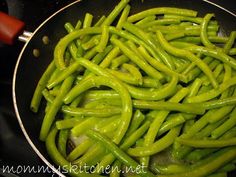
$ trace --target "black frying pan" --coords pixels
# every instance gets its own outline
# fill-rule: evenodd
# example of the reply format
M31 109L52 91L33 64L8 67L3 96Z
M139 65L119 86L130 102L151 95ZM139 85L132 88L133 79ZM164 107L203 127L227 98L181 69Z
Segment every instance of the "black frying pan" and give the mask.
M85 0L81 2L77 1L65 7L52 16L36 29L30 41L25 44L19 56L15 69L13 81L13 100L17 118L26 138L39 157L49 166L54 170L56 170L48 156L43 142L39 141L39 133L43 116L43 106L41 106L38 114L31 112L29 108L31 99L35 88L38 81L47 66L53 58L53 50L56 44L66 33L63 27L64 23L69 21L74 25L80 17L82 20L86 12L89 12L93 14L96 20L101 16L110 12L119 1L120 0L113 0L108 2L107 0ZM216 6L204 1L188 0L144 0L144 3L139 0L131 0L132 14L148 8L159 6L168 6L192 9L199 11L199 16L204 16L207 12L215 13L216 17L220 24L222 33L230 34L229 32L236 29L236 16ZM50 37L50 42L48 45L44 45L41 38L46 35ZM36 48L40 50L40 58L35 58L32 51ZM61 174L57 170L57 174ZM236 176L235 172L232 176Z

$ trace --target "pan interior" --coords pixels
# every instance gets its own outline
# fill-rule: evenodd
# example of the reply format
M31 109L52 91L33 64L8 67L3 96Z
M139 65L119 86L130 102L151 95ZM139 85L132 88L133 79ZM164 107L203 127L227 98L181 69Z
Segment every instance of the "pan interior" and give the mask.
M119 1L118 0L114 0L107 3L107 0L95 0L91 1L87 0L83 0L83 1L75 3L62 11L49 20L37 30L31 40L26 44L19 57L16 65L13 83L13 89L14 101L17 115L24 128L24 133L28 135L31 146L38 150L45 158L44 161L52 163L47 154L44 143L39 140L39 133L44 113L44 101L40 108L39 112L36 114L30 111L29 107L32 96L37 83L47 66L53 59L53 51L56 44L60 38L67 34L63 26L67 22L71 22L74 26L79 18L83 21L86 11L94 15L94 21L100 17L109 13ZM222 35L227 34L231 31L236 29L235 17L225 11L203 1L189 0L146 0L143 2L140 0L133 0L130 2L131 6L131 13L135 13L150 8L164 6L186 8L196 10L199 12L199 16L202 16L209 12L214 13L221 26L221 31ZM49 36L49 44L45 45L42 40L43 36ZM33 49L38 49L40 53L39 57L35 57L33 54Z

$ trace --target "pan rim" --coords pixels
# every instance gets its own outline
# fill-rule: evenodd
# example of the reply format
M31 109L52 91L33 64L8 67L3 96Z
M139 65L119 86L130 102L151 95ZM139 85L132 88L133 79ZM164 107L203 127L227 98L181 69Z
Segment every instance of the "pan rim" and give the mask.
M54 13L50 16L37 27L32 34L32 35L29 39L24 45L18 57L14 70L12 84L12 94L13 104L15 112L15 114L21 129L27 141L31 147L41 160L49 167L58 175L62 177L67 177L61 173L55 166L54 164L50 163L38 149L32 141L27 132L24 126L18 109L16 97L16 79L17 73L21 59L26 47L27 47L29 43L36 33L40 30L42 26L48 22L48 21L61 12L65 10L71 6L78 3L82 1L83 0L75 0L75 1L63 7ZM222 10L235 17L236 17L236 14L216 3L208 0L202 0L202 2L204 2L216 7Z

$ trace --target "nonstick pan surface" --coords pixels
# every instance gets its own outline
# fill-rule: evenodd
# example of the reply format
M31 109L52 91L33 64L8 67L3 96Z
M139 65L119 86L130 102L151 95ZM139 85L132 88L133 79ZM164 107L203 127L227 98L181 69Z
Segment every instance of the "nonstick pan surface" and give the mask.
M52 16L36 29L30 41L25 44L19 56L15 69L13 81L13 98L16 114L20 125L26 138L32 147L42 160L53 169L53 163L49 158L46 151L45 144L38 139L44 112L44 105L42 104L38 113L36 114L30 111L30 102L37 83L47 66L53 59L53 51L56 44L60 38L67 34L63 27L66 22L71 22L74 26L79 18L82 20L86 12L88 12L94 15L94 21L100 17L109 13L119 1L117 0L110 1L104 0L84 0L80 2L77 1L67 6ZM199 12L198 16L203 16L207 13L214 13L221 27L220 33L229 35L229 32L236 29L235 15L228 12L205 1L187 0L144 0L144 3L140 0L131 0L130 4L131 6L131 13L135 13L149 8L165 6L174 7L193 9ZM43 44L42 39L45 35L49 37L50 41L48 45ZM33 54L33 49L38 49L40 52L40 56L36 58Z

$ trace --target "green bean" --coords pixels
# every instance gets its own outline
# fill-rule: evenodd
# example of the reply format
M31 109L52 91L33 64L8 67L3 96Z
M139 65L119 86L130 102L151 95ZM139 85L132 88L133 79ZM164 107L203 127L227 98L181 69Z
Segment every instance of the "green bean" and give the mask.
M126 87L129 91L132 97L137 99L150 100L160 100L164 98L168 97L172 95L176 92L176 87L178 80L178 78L174 76L173 76L170 82L163 86L163 87L155 89L149 90L151 89L143 89L131 86L132 85L125 85Z
M71 151L67 157L67 158L69 161L73 161L75 160L80 156L86 152L91 145L92 147L93 142L89 139L87 139L85 140L78 145Z
M126 21L130 11L130 7L131 9L130 5L126 5L126 7L124 8L122 13L120 17L118 22L117 23L116 27L117 29L121 29L124 22Z
M236 133L236 127L235 127L233 128L232 128L225 133L225 134L220 137L222 139L227 139L233 137L235 137Z
M203 23L202 22L203 18L199 17L192 17L181 15L166 14L164 14L164 19L178 19L182 21L187 21L199 24Z
M214 123L209 124L205 127L199 132L195 134L195 137L200 138L208 137L215 129L225 122L226 118L222 118L224 119L218 121Z
M89 34L97 34L101 33L102 29L99 27L89 27L89 28L77 30L70 33L61 39L57 44L54 51L54 60L56 65L59 69L63 69L66 68L66 67L63 56L66 49L66 48L70 42L82 35Z
M129 84L138 85L142 85L142 82L141 84L139 79L138 81L137 79L133 77L134 76L128 73L118 71L109 69L107 71L122 81Z
M82 21L80 20L78 20L75 26L75 30L77 30L81 28L82 26Z
M127 22L126 22L123 24L123 28L127 30L142 40L147 44L154 49L156 49L157 54L158 54L163 62L171 69L175 69L174 67L173 60L172 62L171 58L162 48L157 42L158 41L153 40L153 38L149 37L151 36L146 34L143 30L132 24Z
M196 64L208 77L212 84L214 88L217 88L218 86L218 84L215 79L212 72L211 71L207 65L201 60L190 52L187 51L182 49L178 49L168 44L168 43L160 32L157 31L157 35L158 39L163 47L174 56L186 58L193 62L196 62Z
M144 120L145 118L145 117L139 109L138 109L134 112L129 129L127 130L126 137L130 137L128 136L133 133L141 124Z
M232 31L230 34L229 38L225 45L224 44L224 49L222 50L226 53L228 53L233 46L236 36L236 31Z
M120 49L118 47L114 47L107 55L99 65L103 68L106 68L110 66L108 65L110 65L112 60L119 55L120 51Z
M144 24L143 23L141 27L141 25L138 27L145 28L143 29L150 27L152 27L156 25L166 25L179 24L180 22L180 20L176 19L158 19Z
M148 128L150 124L149 120L148 122L147 120L142 126L131 133L129 137L128 135L124 140L124 142L120 145L120 149L125 150L126 150L130 147L145 133ZM109 153L111 154L107 154L98 165L95 170L97 173L101 173L101 171L100 167L105 167L112 163L115 159L116 158L113 154Z
M78 159L74 161L73 160L73 164L75 164L79 166L83 166L81 167L88 165L86 164L91 165L93 165L99 162L100 158L104 155L106 149L104 149L102 145L98 144L93 145L84 155L83 153L83 156ZM95 157L97 158L94 158Z
M210 19L214 17L214 14L206 14L204 18L203 19L202 23L201 24L201 31L200 35L201 41L202 42L204 46L211 48L215 48L215 45L210 42L207 36L207 29Z
M83 27L81 28L86 28L91 27L93 18L93 15L89 13L86 13L83 21Z
M30 105L30 109L34 112L38 112L38 111L42 97L42 92L45 88L49 79L51 74L53 73L55 69L55 64L53 60L49 65L46 70L41 77L37 85L32 98Z
M158 112L157 113L154 120L150 126L149 130L148 131L146 136L145 137L144 142L145 146L149 146L154 142L155 138L157 135L162 123L163 123L166 118L170 112L168 111L163 110ZM186 89L182 89L175 94L169 101L170 102L178 103L179 102L188 94L188 89L184 88ZM149 157L143 157L142 159L143 165L148 165L149 161Z
M236 138L233 138L225 140L206 140L188 139L178 138L175 140L182 144L193 147L198 148L216 148L220 147L235 146L236 144Z
M187 37L178 38L180 39L175 39L175 41L186 42L198 44L202 43L201 42L201 41L200 37L199 37L185 36ZM208 36L208 38L210 42L219 43L226 43L228 39L227 37L213 36ZM166 35L166 39L168 40L168 38Z
M143 80L142 75L137 67L133 66L134 65L124 63L122 66L122 68L127 69L125 70L129 71L130 74L137 80L140 85L144 84L143 83Z
M109 45L108 45L103 52L96 54L96 55L91 61L96 64L100 64L102 60L104 60L105 57L110 53L113 48L113 46ZM91 72L88 70L86 70L83 75L86 76Z
M211 137L215 139L219 137L225 133L227 131L236 125L236 108L234 108L234 109L231 113L229 119L226 120L223 124L218 127L213 131L212 130Z
M58 130L71 128L82 122L83 120L79 118L69 118L71 119L67 119L56 121L56 126Z
M165 39L168 41L175 40L181 38L181 39L186 35L182 32L176 32L178 33L173 33L167 34L165 35Z
M129 61L128 57L124 55L121 55L115 58L111 61L111 69L116 69L117 68L124 63L125 63Z
M159 56L157 54L156 49L155 51L152 47L145 43L145 42L134 35L124 30L119 30L111 26L110 25L109 30L110 32L117 35L129 40L130 40L136 43L137 44L144 46L153 56L153 57L159 61L160 61Z
M122 52L124 52L125 55L129 57L129 59L135 63L136 64L149 75L154 78L158 79L158 80L163 78L162 74L160 73L150 65L146 62L144 61L139 57L132 51L119 40L114 38L113 38L111 39L110 39L113 44L119 47Z
M75 86L66 96L64 99L64 103L68 103L74 99L75 97L89 88L99 85L105 85L110 87L114 89L120 94L122 102L122 107L123 107L122 111L121 115L122 114L121 118L122 122L120 124L120 128L115 136L115 138L114 142L115 142L119 143L123 137L128 128L130 121L132 113L131 114L132 106L131 99L129 94L128 92L121 83L114 78L110 79L112 78L103 77L99 76L101 77L94 77L87 79L83 82L83 84ZM100 70L102 69L96 66L91 63L90 62L88 66L87 64L87 68L96 70ZM81 59L82 63L81 63L84 67L84 65L87 61Z
M140 53L147 61L148 62L156 69L161 71L168 75L173 76L171 75L175 75L181 78L185 77L181 75L172 70L162 63L158 61L151 57L143 46L140 46L138 49Z
M108 26L112 24L115 19L126 6L129 2L129 0L121 0L117 6L116 4L116 6L109 14L102 24L102 26L106 25Z
M219 60L227 64L233 68L236 69L236 63L235 59L227 55L223 52L219 50L215 50L200 46L192 46L187 48L186 49L188 50L195 53L197 52L197 53L199 52L207 56L210 56Z
M114 99L118 99L120 98L118 93L112 90L89 90L91 91L87 91L84 96L84 99L93 100L107 98Z
M109 31L108 26L104 25L102 28L102 31L100 41L96 47L97 51L101 53L102 52L103 52L107 45L109 38Z
M66 153L67 149L67 141L69 137L69 130L60 130L58 137L58 144L57 142L58 146L58 151L63 155L61 156L66 157L67 151Z
M186 113L199 114L201 114L200 115L205 113L205 109L200 105L199 104L183 103L174 103L159 101L155 101L137 100L133 100L133 104L135 108L144 109L150 109L161 110L174 111L178 111Z
M156 19L156 15L151 15L149 16L148 16L136 22L135 25L139 26L140 27L145 24L149 22L154 21Z
M47 102L48 102L52 103L55 98L53 95L51 95L47 89L44 89L42 92L42 94Z
M232 77L231 80L229 80L222 84L220 86L218 89L213 89L208 92L204 93L201 94L190 98L187 98L187 101L190 103L197 102L206 101L214 98L221 94L221 93L230 87L236 84L236 77Z
M180 114L175 114L173 115L168 117L168 118L161 126L158 132L158 136L159 136L171 129L174 128L174 127L184 123L185 121L184 117Z
M212 101L205 102L201 103L203 104L202 106L207 109L212 109L221 107L230 105L234 105L236 102L236 98L235 96L233 97L225 98ZM229 108L225 109L227 110L223 110L225 111L231 109ZM215 117L214 120L217 120Z
M96 131L88 130L86 134L91 138L98 142L99 142L106 148L117 158L123 163L128 166L134 168L132 169L136 169L140 166L139 165L136 161L131 158L119 148L112 142L109 139L97 132ZM151 172L147 171L142 171L139 175L143 176L144 177L154 177L154 176Z
M100 42L101 40L100 41L101 35L94 35L96 36L92 36L88 41L82 43L81 46L83 50L87 50L90 49L99 44L99 40ZM97 47L96 50L97 52Z
M119 171L121 168L121 162L117 160L116 160L113 165L114 168L111 170L110 177L120 177L120 172Z
M231 48L229 52L229 55L236 55L236 48Z
M56 136L58 132L59 131L55 128L53 128L49 134L46 139L46 148L49 155L56 164L62 166L68 171L71 176L80 177L101 177L100 175L90 174L88 174L85 172L78 170L78 168L74 169L71 165L59 152L56 146L55 142Z
M61 70L63 71L59 74L58 74L57 78L53 80L54 81L48 83L47 86L48 89L51 89L60 83L64 80L69 76L75 72L79 69L80 65L76 60L74 63L70 65L67 69Z
M183 173L179 173L175 175L158 175L161 177L184 177L191 176L195 177L200 176L204 176L210 174L216 170L217 168L221 167L226 164L232 160L236 157L236 153L235 148L229 148L221 150L225 152L218 156L209 163L199 166L194 169L190 171L187 171Z
M182 15L184 16L195 17L197 16L197 12L192 10L184 9L175 8L167 7L162 7L158 8L154 8L146 10L143 11L133 15L129 16L128 19L129 22L134 22L139 20L143 18L151 15L168 14Z
M128 149L127 153L132 156L138 157L141 156L146 156L155 154L165 149L171 145L174 141L175 138L179 135L181 127L179 126L172 129L163 137L152 144L146 147L140 147L132 148Z
M103 117L108 117L114 115L119 114L121 113L121 109L116 107L104 108L99 108L101 109L97 108L98 109L91 108L93 109L89 108L74 108L67 106L63 106L62 108L62 112L71 116L82 116L80 115L86 116Z
M53 122L55 119L55 117L60 108L60 107L63 103L63 99L66 94L70 89L73 83L75 77L71 76L64 81L61 87L60 91L56 97L53 102L50 106L48 111L44 117L40 132L40 140L44 141L46 138Z

